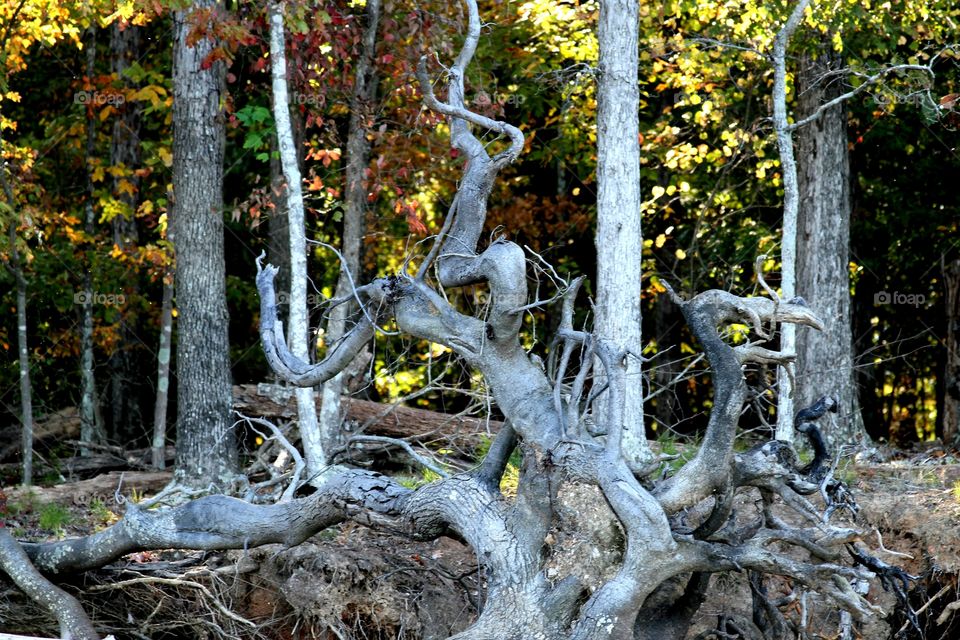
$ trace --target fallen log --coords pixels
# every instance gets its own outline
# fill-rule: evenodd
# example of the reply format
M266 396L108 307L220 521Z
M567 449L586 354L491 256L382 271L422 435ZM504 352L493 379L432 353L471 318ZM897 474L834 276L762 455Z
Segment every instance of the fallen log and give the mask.
M9 487L4 489L10 501L16 501L29 494L43 502L54 502L62 504L87 505L97 498L105 503L113 503L114 494L118 489L122 495L128 496L135 492L141 495L156 493L170 482L173 472L146 472L130 471L124 472L115 471L89 479L47 487L35 486L27 488L19 487Z
M480 445L485 437L493 437L503 425L500 421L480 419L459 414L448 414L397 405L390 405L344 396L342 404L346 414L346 431L352 434L361 433L398 438L411 438L425 444L435 444L443 442L445 447L471 453ZM297 410L292 388L265 384L234 385L234 407L241 413L273 420L296 420ZM320 409L320 397L317 393L317 409Z
M460 414L449 414L398 405L390 405L344 396L342 406L346 414L345 430L352 435L360 433L397 438L408 438L426 445L436 445L471 454L487 439L496 434L503 424L499 421L480 419ZM276 421L296 420L297 412L292 388L269 384L246 384L233 386L234 408L245 415ZM79 414L76 408L66 408L37 421L36 432L38 442L44 439L69 440L78 438L80 423ZM85 461L71 461L73 467L65 471L76 473L113 469L147 467L149 450L135 450L122 456L100 455ZM11 444L3 448L0 460L8 459L19 451L19 436L11 431L10 438ZM16 473L20 463L0 464L0 473ZM320 407L320 394L316 394L318 411ZM167 458L172 459L172 449Z

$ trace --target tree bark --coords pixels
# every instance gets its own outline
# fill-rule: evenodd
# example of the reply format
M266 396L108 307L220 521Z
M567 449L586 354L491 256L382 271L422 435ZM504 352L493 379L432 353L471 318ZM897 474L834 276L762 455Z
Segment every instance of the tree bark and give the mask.
M646 440L643 411L644 393L639 355L642 349L640 296L642 288L641 279L642 235L640 215L638 45L638 3L634 0L601 0L600 5L599 30L599 64L597 126L597 228L595 240L597 252L597 278L596 289L597 315L595 327L597 334L636 354L627 356L627 380L623 426L624 454L632 469L640 470L652 461L653 455ZM599 415L606 415L608 402L601 397L597 410Z
M301 178L289 110L284 35L284 6L272 1L269 5L271 68L274 118L276 126L280 158L284 176L290 252L290 288L288 325L291 352L297 357L310 361L309 318L307 311L307 261L306 230ZM297 387L298 425L303 444L308 476L315 479L325 469L328 454L318 422L313 387Z
M942 441L946 446L955 447L960 443L960 259L956 259L942 266L945 292L946 332L946 358L944 374L943 413L942 422Z
M30 486L32 482L33 470L32 466L34 427L28 341L26 281L17 243L17 210L14 192L4 167L0 167L0 181L9 206L15 217L8 226L9 260L6 266L14 278L16 285L18 357L21 407L21 439L22 473L21 481L24 486Z
M230 364L228 346L228 317L226 304L222 198L225 133L222 103L225 90L225 67L222 61L203 64L217 44L208 37L200 37L192 46L188 45L192 10L176 12L174 19L174 104L173 179L178 339L177 375L178 399L176 479L188 487L220 486L232 479L237 467L237 451L230 418L231 406ZM191 8L221 10L217 0L195 0Z
M157 360L157 383L153 421L153 431L151 445L151 462L155 469L165 469L165 453L170 377L169 373L172 353L173 298L174 294L173 281L175 275L172 267L168 267L163 278L163 285L160 324L160 336ZM167 233L170 240L172 234Z
M800 406L808 406L825 394L829 394L840 402L838 431L826 430L825 435L832 444L858 443L865 436L855 384L849 273L849 248L851 205L849 183L850 179L845 106L841 104L828 109L817 120L798 129L798 188L799 200L797 224L796 263L797 293L816 309L825 324L824 332L801 332L797 340L797 381L796 400ZM801 57L797 83L798 97L797 111L804 117L812 113L822 104L844 92L838 77L827 73L842 67L842 59L834 50L826 38L817 59L807 55Z
M781 296L785 301L796 297L796 260L798 203L799 198L797 172L793 142L793 131L788 122L786 83L786 70L787 51L791 37L799 25L804 12L811 0L798 0L787 21L775 37L773 47L774 84L773 89L773 124L778 146L784 186L784 207L781 249ZM777 439L793 442L793 416L794 410L792 382L786 371L787 363L778 368ZM780 346L781 353L795 353L795 328L791 323L781 327Z
M378 81L374 62L380 13L380 0L366 0L366 23L362 38L360 54L355 66L355 76L350 108L350 116L347 142L345 204L341 252L343 259L334 297L338 299L349 296L360 277L361 270L360 254L365 228L365 219L367 208L367 183L365 174L369 161L371 144L367 137ZM319 421L320 434L328 451L337 443L343 416L341 401L345 375L341 372L322 385L321 395L322 399ZM333 345L347 334L347 318L357 308L353 301L337 306L331 311L324 337L326 345Z
M139 237L135 214L139 201L140 178L134 173L141 163L140 138L141 116L139 102L125 101L117 105L113 121L111 145L111 165L121 170L113 179L114 196L124 205L127 214L115 216L111 221L113 244L122 251L128 251L138 243ZM124 308L112 312L113 320L118 323L118 341L108 360L109 373L110 423L112 437L123 443L141 435L140 427L145 420L141 406L142 382L143 376L138 369L138 351L141 343L136 336L136 328L129 323L137 321L134 315L124 315ZM132 24L121 25L116 20L110 27L111 70L123 88L133 88L134 84L125 74L130 65L139 59L141 28ZM139 293L140 283L136 277L124 282L123 290L127 300L134 300Z
M86 106L86 141L85 154L87 199L84 205L84 222L85 242L84 253L85 267L82 280L81 305L81 429L80 438L82 442L102 444L106 439L100 417L94 367L94 342L93 338L94 324L93 311L94 303L93 270L94 256L95 215L94 206L95 192L91 173L96 141L96 132L97 120L91 104ZM88 82L92 82L95 70L96 52L96 26L90 28L90 36L87 45L87 66L86 73ZM81 446L81 455L88 455L92 452L87 448Z

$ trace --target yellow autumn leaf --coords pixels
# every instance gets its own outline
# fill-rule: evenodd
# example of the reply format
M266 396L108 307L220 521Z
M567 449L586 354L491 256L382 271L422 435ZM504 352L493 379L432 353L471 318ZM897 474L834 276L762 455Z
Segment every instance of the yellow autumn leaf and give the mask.
M661 186L657 185L652 188L652 194L654 199L659 198L664 195L665 189Z
M676 256L678 260L682 260L686 258L686 255L685 251L681 249L677 249L675 253Z

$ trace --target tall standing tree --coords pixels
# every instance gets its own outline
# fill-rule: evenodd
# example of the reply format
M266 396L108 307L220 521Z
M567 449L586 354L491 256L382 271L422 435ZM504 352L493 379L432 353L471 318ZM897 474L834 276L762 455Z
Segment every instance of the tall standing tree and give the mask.
M598 26L599 54L599 73L597 91L597 229L595 239L597 254L596 294L597 298L596 330L622 348L633 350L626 357L626 380L623 433L625 456L632 468L638 470L651 462L652 456L645 437L643 407L644 393L639 355L641 348L641 267L642 247L640 175L638 56L638 36L639 26L638 3L634 0L601 0ZM599 412L604 414L606 404L601 402Z
M115 196L123 206L124 213L113 217L111 221L113 244L122 251L132 251L139 241L139 233L134 215L139 201L140 180L136 171L141 162L140 128L142 123L140 102L127 100L117 105L111 134L110 161L114 171L113 187ZM140 405L140 391L136 352L139 341L131 324L132 318L122 308L115 311L119 321L118 342L108 361L110 379L109 390L110 424L115 438L126 440L139 435L138 427L143 421L143 411ZM140 58L141 27L118 20L109 26L111 70L120 86L126 90L135 88L136 84L126 73ZM129 278L124 288L128 300L136 299L138 284L137 278Z
M377 34L380 18L380 0L366 0L366 22L360 44L360 54L355 65L354 85L351 100L346 151L346 181L342 241L342 253L343 259L334 298L341 299L351 296L354 285L360 274L360 252L365 229L368 198L366 173L370 157L371 143L368 137L372 108L376 95L378 81L374 59L376 52ZM321 393L322 400L319 421L321 436L328 444L333 442L342 422L341 399L344 375L340 373L324 383ZM352 301L338 306L331 311L325 334L326 344L334 344L347 334L347 320L356 307Z
M82 383L80 421L81 425L80 438L84 442L101 444L106 440L100 417L94 367L94 336L93 299L94 295L92 270L95 252L93 245L95 233L94 186L92 175L92 162L95 151L97 128L97 119L92 105L88 103L84 107L86 118L86 139L84 161L85 161L87 198L84 204L85 260L85 268L82 279L81 340L81 377ZM87 63L86 74L88 82L92 82L95 70L96 54L96 26L91 26L89 33L89 40L87 44ZM81 454L86 455L90 453L90 449L81 446Z
M819 393L830 392L840 402L838 430L826 429L825 436L835 443L860 442L863 428L854 376L854 368L849 271L849 250L851 203L846 108L841 102L824 111L817 120L799 129L797 137L798 161L798 206L796 252L796 292L817 310L826 327L824 332L801 332L797 337L797 403L805 407L816 401ZM827 41L818 56L801 55L798 77L797 110L801 117L814 113L823 104L844 93L842 78L843 59Z
M774 83L773 88L773 125L777 141L784 186L783 225L781 248L781 290L783 298L789 300L795 297L796 281L797 222L799 197L797 171L793 140L793 128L788 121L787 98L787 51L791 38L798 27L810 0L799 0L774 39L773 50ZM778 393L776 438L790 442L793 440L793 378L786 373L789 364L785 363L778 368ZM796 336L795 325L786 324L781 328L780 345L782 353L794 353Z
M301 179L290 116L285 53L284 6L278 2L270 2L269 7L271 70L274 118L276 126L280 160L285 183L282 187L286 206L290 261L289 334L291 351L297 358L310 360L309 317L307 311L307 258L306 229ZM303 444L308 474L316 479L327 464L325 444L320 431L317 414L314 389L306 385L295 390L298 414L298 427Z
M213 55L218 43L199 30L201 21L193 19L199 12L212 13L223 10L218 0L196 0L191 6L174 14L173 93L173 216L176 269L175 284L177 316L177 382L178 396L176 480L185 486L204 487L229 482L237 468L237 449L231 423L232 402L225 281L223 203L223 168L225 137L225 64Z
M12 218L8 224L8 246L7 250L9 257L5 265L15 280L16 292L18 357L21 413L21 442L22 472L21 481L24 486L30 486L32 482L33 434L34 428L28 340L27 311L27 285L18 243L17 229L19 224L19 216L16 206L15 195L5 167L0 167L0 179L8 207Z

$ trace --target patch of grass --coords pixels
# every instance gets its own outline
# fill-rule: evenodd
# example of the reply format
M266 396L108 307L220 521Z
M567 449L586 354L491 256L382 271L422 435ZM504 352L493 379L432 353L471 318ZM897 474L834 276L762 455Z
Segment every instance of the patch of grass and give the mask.
M33 512L40 506L39 497L32 488L21 496L21 498L8 504L8 512L12 515L28 514Z
M960 480L953 483L953 485L951 490L955 500L960 503Z
M857 474L854 466L850 460L841 463L835 471L834 477L848 485L851 486L857 481Z
M680 457L665 463L668 468L668 474L673 475L679 471L695 454L699 447L699 443L697 439L693 440L686 444L681 444L673 433L667 431L658 436L657 441L661 455L679 455Z
M44 529L50 531L59 537L63 535L64 529L71 521L71 514L67 508L57 503L48 503L39 508L39 526Z
M99 525L107 525L117 520L116 516L105 504L100 498L94 498L89 505L90 515Z

